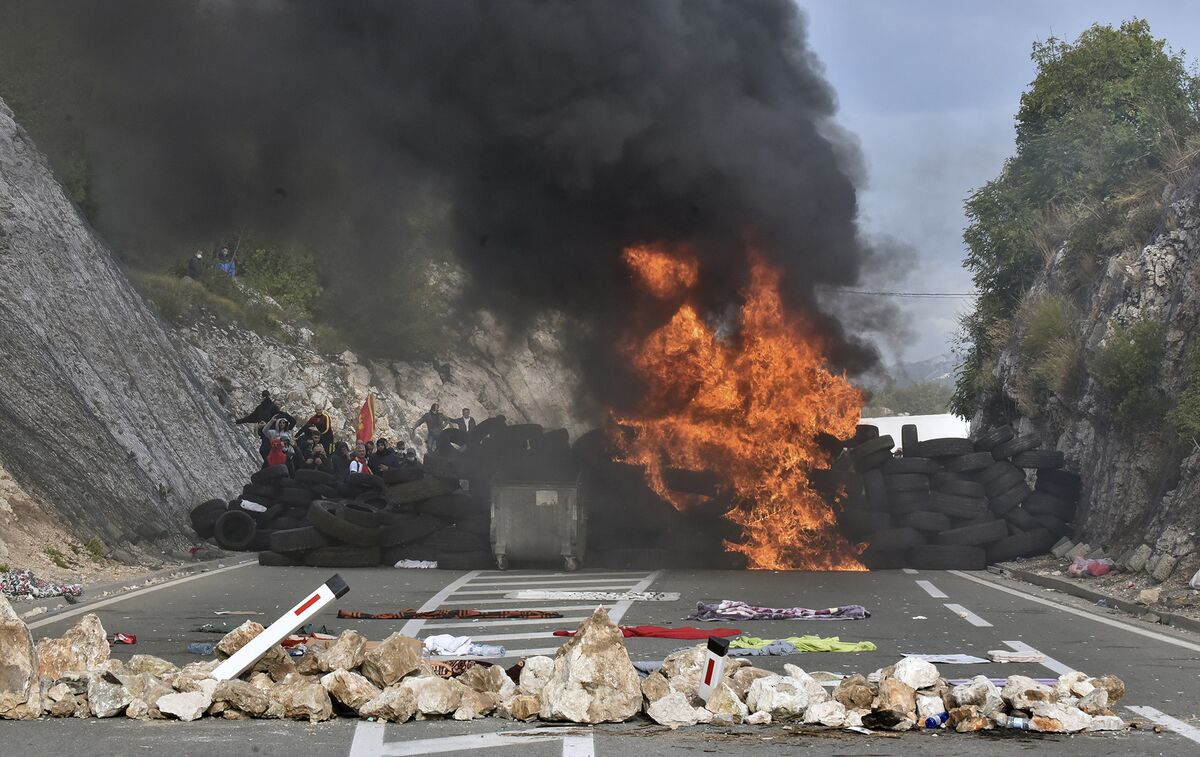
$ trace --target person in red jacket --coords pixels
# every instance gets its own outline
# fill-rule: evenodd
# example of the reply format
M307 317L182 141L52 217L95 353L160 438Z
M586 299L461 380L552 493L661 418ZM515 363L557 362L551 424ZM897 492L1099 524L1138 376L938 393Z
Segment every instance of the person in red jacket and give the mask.
M334 437L331 418L327 411L321 406L314 407L314 414L304 424L305 427L315 427L320 436L320 440L327 450L332 449L334 442Z
M278 435L270 441L270 451L267 456L266 463L268 466L279 465L286 465L288 458L283 446L282 440Z

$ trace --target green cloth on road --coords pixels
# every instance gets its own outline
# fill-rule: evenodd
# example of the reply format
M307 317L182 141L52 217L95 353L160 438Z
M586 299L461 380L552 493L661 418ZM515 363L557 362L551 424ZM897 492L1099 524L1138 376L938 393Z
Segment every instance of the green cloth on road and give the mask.
M739 636L730 641L730 648L755 649L761 648L780 641L792 644L798 651L807 652L853 652L876 651L877 647L873 642L865 641L853 642L843 641L838 637L821 637L814 635L806 635L777 639L765 639L749 636Z

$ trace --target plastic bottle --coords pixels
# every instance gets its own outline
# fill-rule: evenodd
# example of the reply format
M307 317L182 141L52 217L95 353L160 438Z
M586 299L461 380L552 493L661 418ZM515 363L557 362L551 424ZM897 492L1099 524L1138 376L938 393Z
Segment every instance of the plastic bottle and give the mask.
M1001 713L994 716L995 722L1001 726L1016 730L1030 730L1030 721L1024 718L1011 716Z
M214 653L215 647L215 643L195 642L187 644L187 652L191 654L202 655L210 655Z
M924 722L924 727L927 729L936 729L938 728L947 721L949 716L947 712L943 712L938 715L927 717Z

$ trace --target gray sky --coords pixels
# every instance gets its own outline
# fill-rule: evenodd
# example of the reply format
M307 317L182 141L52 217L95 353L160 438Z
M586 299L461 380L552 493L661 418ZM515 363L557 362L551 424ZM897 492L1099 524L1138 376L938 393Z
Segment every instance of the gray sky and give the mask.
M996 176L1013 144L1013 119L1021 93L1035 75L1030 55L1032 41L1052 36L1073 39L1094 22L1117 24L1133 16L1147 18L1156 37L1165 37L1176 52L1184 50L1191 61L1200 53L1200 1L1176 0L1141 2L1098 0L1009 0L1005 2L969 2L950 0L798 0L809 17L810 44L823 62L840 101L841 123L860 140L869 183L860 198L866 232L890 235L918 250L918 266L903 282L891 277L871 283L870 289L971 292L970 274L962 268L963 200L970 191ZM957 331L957 315L970 307L968 300L901 300L913 319L913 340L900 348L902 360L921 359L948 351Z

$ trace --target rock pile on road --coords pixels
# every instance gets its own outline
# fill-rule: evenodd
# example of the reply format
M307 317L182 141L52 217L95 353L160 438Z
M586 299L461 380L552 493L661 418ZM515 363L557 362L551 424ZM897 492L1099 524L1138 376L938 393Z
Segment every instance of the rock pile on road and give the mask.
M831 494L840 488L846 495L837 503L839 526L849 538L870 545L859 559L870 569L902 568L983 570L989 564L1048 552L1058 539L1070 531L1081 487L1079 475L1061 469L1065 463L1062 451L1042 449L1036 433L1019 436L1008 426L986 429L973 439L957 438L918 439L915 425L902 427L902 456L895 456L892 436L880 436L875 426L860 426L858 436L848 444L849 452L820 483Z
M481 662L449 672L422 653L422 642L396 633L377 643L350 629L331 642L309 644L308 653L295 659L276 645L238 680L218 681L210 677L220 660L194 662L181 668L149 655L134 655L127 664L110 657L104 630L96 615L86 615L60 639L43 639L34 646L28 630L0 598L0 718L88 717L191 721L206 716L235 720L264 718L324 721L335 716L369 718L396 723L429 718L468 720L491 716L523 721L538 719L589 724L627 721L641 714L671 729L705 723L727 726L792 721L815 727L902 730L939 726L965 732L993 729L1023 717L1031 730L1053 732L1122 730L1125 724L1111 710L1124 693L1124 684L1115 677L1092 678L1082 673L1067 673L1052 686L1014 675L1000 688L983 675L953 686L928 662L908 658L866 677L856 674L840 680L831 691L799 667L786 664L784 676L754 667L744 658L730 659L725 676L706 705L696 693L707 654L702 645L667 656L661 671L641 680L628 656L621 631L600 607L552 657L529 657L513 672ZM264 630L249 620L222 638L215 649L219 658L230 656Z

